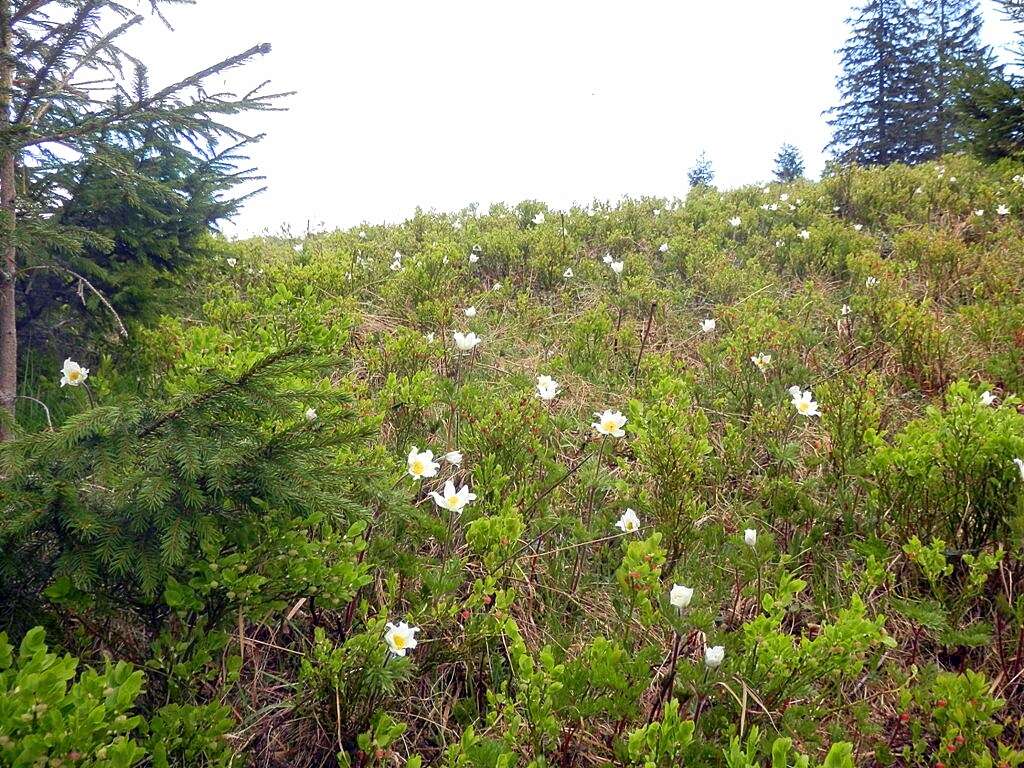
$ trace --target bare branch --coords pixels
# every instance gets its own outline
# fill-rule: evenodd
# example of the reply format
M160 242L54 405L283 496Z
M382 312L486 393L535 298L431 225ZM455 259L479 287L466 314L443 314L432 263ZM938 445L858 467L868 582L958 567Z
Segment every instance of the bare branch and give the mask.
M88 287L97 297L113 316L118 326L119 334L124 338L128 338L128 332L118 313L104 295L83 276L65 267L54 265L36 265L19 270L19 274L23 274L28 272L37 270L61 272L67 273L79 281L81 285Z

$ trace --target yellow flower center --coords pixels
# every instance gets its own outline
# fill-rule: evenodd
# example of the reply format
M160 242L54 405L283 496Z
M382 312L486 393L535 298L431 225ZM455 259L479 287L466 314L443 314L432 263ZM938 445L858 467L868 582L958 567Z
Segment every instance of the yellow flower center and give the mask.
M798 410L801 414L805 414L809 412L811 408L810 402L806 400L799 400L797 406Z
M617 430L618 426L616 421L609 419L607 419L602 422L602 427L605 432L611 433Z
M635 523L631 520L630 520L626 522L625 526L627 531L633 531L635 528Z
M457 509L459 502L459 497L456 495L451 495L446 498L446 503L449 509Z
M401 649L405 648L406 644L406 639L404 635L396 633L392 637L392 643L397 649Z
M411 464L411 469L413 474L420 475L424 474L425 467L423 461L419 459L415 459Z
M73 370L68 373L68 381L77 381L80 377L80 373Z

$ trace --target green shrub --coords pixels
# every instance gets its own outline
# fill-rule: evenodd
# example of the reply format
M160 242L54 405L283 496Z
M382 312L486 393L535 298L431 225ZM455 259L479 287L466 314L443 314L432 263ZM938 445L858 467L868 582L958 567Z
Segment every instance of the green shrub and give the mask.
M107 663L102 672L87 668L79 673L77 659L52 653L46 647L43 628L36 627L26 633L16 653L4 633L0 633L0 762L13 768L42 765L130 767L139 763L146 753L134 736L144 721L133 710L143 688L143 673L125 662Z

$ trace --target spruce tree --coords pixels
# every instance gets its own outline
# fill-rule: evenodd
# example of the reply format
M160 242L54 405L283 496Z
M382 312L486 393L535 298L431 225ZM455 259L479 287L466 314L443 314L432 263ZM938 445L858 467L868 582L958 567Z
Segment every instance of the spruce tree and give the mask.
M791 144L785 142L780 149L776 158L776 166L774 172L776 179L781 182L790 182L803 177L805 168L804 162L798 148Z
M204 372L199 387L173 397L115 398L73 416L57 429L27 434L0 446L0 602L8 611L0 617L0 628L8 627L15 609L31 623L43 605L42 594L76 600L83 611L125 610L155 628L165 616L162 599L169 583L186 581L195 567L214 552L252 549L268 530L291 531L306 540L309 527L321 527L313 541L348 527L365 509L355 495L373 468L344 462L339 458L373 433L369 425L356 419L345 393L321 385L337 361L298 347L270 353L233 377L214 370ZM291 589L294 584L267 584L268 590ZM311 405L319 415L314 421L303 414Z
M927 108L927 63L920 54L924 40L924 32L917 9L904 0L867 0L855 17L848 20L852 28L848 41L841 50L843 72L836 81L843 101L829 112L833 136L829 148L840 162L869 165L916 161L929 154L928 138L922 130Z
M991 67L991 53L981 42L982 20L978 0L933 0L922 5L922 17L928 41L930 95L928 120L929 128L930 154L937 156L944 154L961 141L957 126L956 106L972 74L984 73Z
M688 181L691 189L704 189L709 188L713 185L714 177L714 171L711 162L707 157L705 152L702 151L698 156L693 167L691 167L687 174Z
M126 4L113 0L0 0L0 195L2 262L0 273L0 439L11 433L5 425L14 411L18 378L18 321L32 319L18 308L18 282L39 278L44 305L27 307L37 317L75 293L113 311L101 288L128 291L172 266L188 249L175 246L179 225L189 235L232 209L220 200L221 194L246 177L226 144L238 146L255 139L231 127L225 119L240 112L275 108L277 95L260 86L239 95L217 89L211 81L269 51L268 44L255 46L163 88L150 89L143 65L120 46L125 33L145 19ZM149 271L143 281L114 277L110 266L120 260ZM143 0L150 16L162 19L162 8L183 0Z
M1018 72L1024 65L1024 0L1000 0L1001 9L1010 22L1018 25L1017 71L1004 67L979 68L967 74L967 82L958 95L956 110L959 131L975 154L990 161L1006 157L1024 158L1024 78Z

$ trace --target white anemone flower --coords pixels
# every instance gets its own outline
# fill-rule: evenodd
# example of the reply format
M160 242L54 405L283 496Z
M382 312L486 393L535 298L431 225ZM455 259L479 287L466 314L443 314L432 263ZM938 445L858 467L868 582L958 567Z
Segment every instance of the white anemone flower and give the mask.
M475 253L470 253L469 256L469 262L472 264L477 263L479 260L479 255Z
M787 202L789 199L789 194L787 193L784 193L780 194L779 200L783 202Z
M760 372L765 373L770 368L772 361L772 355L761 352L754 355L750 358L753 364L758 368Z
M854 230L858 232L860 232L863 228L863 224L859 223L853 225Z
M457 450L446 452L443 458L450 464L456 466L460 466L464 458L462 453Z
M663 242L659 247L659 252L664 253L668 252L669 248L669 244L667 242Z
M477 310L474 306L470 306L464 310L465 316L471 318L477 316Z
M602 260L604 263L609 265L613 262L613 258L611 254L607 253L603 256Z
M739 227L741 223L741 219L738 215L729 219L729 224L734 228Z
M987 390L982 393L980 397L980 401L981 405L986 406L991 406L997 401L997 396Z
M756 547L757 539L757 529L745 529L744 534L744 542L748 547L752 548Z
M536 388L539 398L545 401L549 401L555 398L559 392L561 387L560 384L551 377L546 375L538 375L537 380Z
M813 399L811 391L806 390L797 395L793 395L792 404L800 415L810 417L819 416L820 414L818 403Z
M717 646L710 646L705 648L704 660L705 666L709 669L716 669L721 665L724 659L725 651L724 646L719 645Z
M997 209L997 215L1002 216L1006 216L1010 214L1010 208L1004 204L1000 204Z
M534 216L532 220L533 224L538 225L543 224L545 220L545 216L543 212L539 212Z
M563 278L569 279L574 277L574 273L571 267L567 267L563 273Z
M237 266L237 259L232 257L230 257L226 259L226 264L227 262L228 266L233 268Z
M810 239L810 234L808 230L804 229L797 234L800 238L806 241Z
M304 415L306 420L311 423L317 421L318 417L317 411L312 407L308 407L305 411Z
M713 318L706 318L701 321L700 326L702 332L706 333L710 333L715 331L716 327L716 320Z
M1024 459L1018 458L1014 458L1013 461L1017 467L1020 473L1021 479L1024 482Z
M779 211L779 207L778 203L772 203L769 207L770 211L775 212Z
M603 413L595 413L597 421L592 424L593 428L602 436L623 437L625 434L623 427L627 423L627 419L621 412L617 411L605 410Z
M985 213L984 209L977 209L974 211L974 215L978 217L983 217Z
M631 508L627 508L615 524L615 527L626 533L634 533L639 531L641 523L635 511Z
M456 346L460 351L467 352L475 348L482 340L473 331L466 334L459 332L454 332L453 337Z
M452 512L460 513L467 504L475 499L476 495L470 492L468 485L464 484L457 492L452 481L447 480L441 494L435 491L430 494L437 506Z
M871 288L877 286L879 281L875 276L870 276L866 278L865 284L867 288Z
M420 631L420 627L410 626L405 622L401 622L397 625L390 622L386 625L386 631L384 639L393 655L404 657L408 651L414 649L417 645L415 634Z
M690 605L694 591L693 589L679 584L674 584L669 593L669 601L672 606L681 611Z
M612 261L609 265L613 272L617 275L621 275L623 271L624 267L624 261Z
M417 447L413 446L407 458L407 471L410 476L417 480L433 477L437 474L440 464L434 461L434 457L432 451L428 450L421 452L418 451Z
M852 309L849 304L843 304L841 310L841 315L845 317L852 313Z
M69 386L76 387L84 383L88 377L89 373L89 369L82 366L68 357L64 362L61 370L62 376L60 382L60 387Z
M359 231L358 235L360 239L366 239L367 235L368 234L364 231Z

